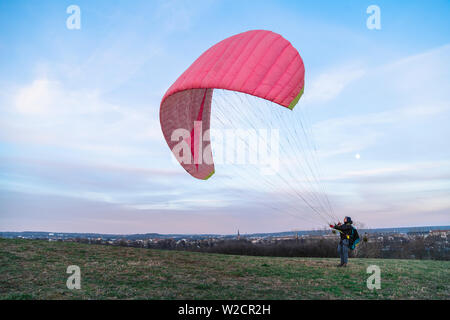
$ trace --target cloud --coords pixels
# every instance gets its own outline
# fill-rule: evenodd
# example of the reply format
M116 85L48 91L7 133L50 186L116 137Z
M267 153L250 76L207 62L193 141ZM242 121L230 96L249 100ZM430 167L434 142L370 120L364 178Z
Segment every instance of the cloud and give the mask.
M444 84L449 82L448 75L450 71L450 66L448 62L450 58L450 44L446 44L420 53L408 56L375 68L371 72L375 75L386 76L385 78L394 89L404 93L411 93L415 96L432 92L435 90L440 91L445 88ZM439 82L443 81L442 85Z
M450 104L444 102L442 103L429 106L425 105L420 105L361 115L354 115L330 119L318 122L313 127L318 144L322 147L319 150L319 156L323 158L349 153L359 152L365 149L378 144L388 133L395 124L417 121L423 121L427 118L431 118L450 111Z
M38 114L47 113L51 108L51 104L58 100L58 91L51 90L51 86L52 87L56 86L46 79L39 79L34 81L31 85L25 87L19 90L15 99L15 106L20 113L27 114Z
M318 75L316 78L312 79L310 86L306 85L304 96L302 99L303 103L308 104L324 103L331 101L340 95L341 92L353 82L363 77L366 73L364 68L357 66L346 66L344 67L336 68Z
M50 80L43 77L35 79L32 83L17 89L13 98L14 106L19 114L31 116L45 116L46 119L64 116L69 116L99 113L109 113L120 110L118 106L107 103L101 99L99 92L96 90L84 90L66 89L58 80Z
M0 137L4 141L38 144L107 155L116 155L149 154L149 144L156 142L160 144L162 136L156 114L147 109L129 106L124 106L106 101L103 96L95 89L86 89L78 90L71 88L66 88L60 81L39 77L29 84L11 91L1 108L3 115L0 121ZM157 148L153 148L155 155Z
M228 208L215 208L211 207L206 210L171 210L155 208L142 208L138 210L131 207L101 201L93 199L84 199L50 194L44 195L28 194L20 192L2 191L0 195L0 203L2 203L2 213L0 217L0 230L5 231L15 231L34 230L66 232L81 232L114 233L120 234L156 232L161 233L208 233L231 234L236 233L239 228L241 233L268 232L281 231L296 229L302 229L315 226L300 215L294 216L287 215L282 211L263 211L259 208L249 208L240 206L238 202Z
M370 147L379 146L381 141L388 143L387 135L395 135L397 139L402 138L408 143L407 139L413 134L412 130L423 127L430 119L438 119L449 115L450 105L450 66L448 62L450 58L450 46L446 45L424 53L401 59L395 62L369 68L365 68L364 77L360 77L353 87L352 92L336 98L331 107L340 109L329 112L341 114L340 116L316 122L313 127L322 157L328 157L348 153L359 152ZM361 99L357 92L364 92L367 98ZM424 137L431 134L434 130L426 130ZM435 130L440 128L441 124L436 125ZM403 127L403 132L397 129ZM356 94L357 99L353 98Z
M132 197L143 193L148 194L150 190L160 190L150 192L160 197L162 193L168 195L176 188L169 182L176 177L180 182L179 188L183 181L184 174L178 171L148 167L143 167L116 165L110 162L91 161L59 160L1 156L0 161L0 179L4 188L14 182L31 187L35 186L36 193L73 194L77 196L101 194L106 194L110 193L116 195L128 194Z
M409 162L399 163L382 163L377 165L372 163L369 169L355 170L348 170L336 175L326 177L327 182L328 181L363 184L373 183L380 184L387 184L391 185L401 183L408 183L411 187L413 183L425 183L426 181L447 182L450 180L450 161L444 161L414 162Z

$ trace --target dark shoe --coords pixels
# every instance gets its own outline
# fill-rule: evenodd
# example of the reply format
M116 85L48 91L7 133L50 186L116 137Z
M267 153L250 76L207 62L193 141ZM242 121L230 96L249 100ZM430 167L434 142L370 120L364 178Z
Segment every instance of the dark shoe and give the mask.
M347 267L347 263L345 263L340 266L342 267Z
M337 265L337 267L341 267L345 264L340 263L342 264Z

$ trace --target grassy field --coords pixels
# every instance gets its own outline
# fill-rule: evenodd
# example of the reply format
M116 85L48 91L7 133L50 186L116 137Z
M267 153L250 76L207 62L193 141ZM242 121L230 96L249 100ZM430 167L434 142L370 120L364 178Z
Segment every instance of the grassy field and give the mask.
M450 299L450 262L436 261L402 260L351 259L348 269L336 268L339 259L253 257L144 249L30 240L12 240L0 239L0 299ZM69 290L66 286L68 265L78 265L81 270L81 290ZM381 268L381 289L370 291L365 282L370 275L366 273L367 267L373 264Z

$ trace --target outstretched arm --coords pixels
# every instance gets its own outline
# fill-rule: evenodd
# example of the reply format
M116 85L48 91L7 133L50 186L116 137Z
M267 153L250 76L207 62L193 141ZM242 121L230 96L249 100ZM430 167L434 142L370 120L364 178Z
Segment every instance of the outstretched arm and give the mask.
M330 225L329 224L330 228L335 229L339 231L342 231L341 223L339 223L335 225Z

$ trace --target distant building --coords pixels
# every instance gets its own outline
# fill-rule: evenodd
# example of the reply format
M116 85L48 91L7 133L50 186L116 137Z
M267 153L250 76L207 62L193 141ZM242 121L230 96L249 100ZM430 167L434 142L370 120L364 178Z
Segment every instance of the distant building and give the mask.
M429 232L425 231L411 231L406 234L409 236L423 236L425 237L429 235Z
M429 234L431 235L429 236L440 236L442 238L447 238L447 236L450 232L450 230L430 230Z

